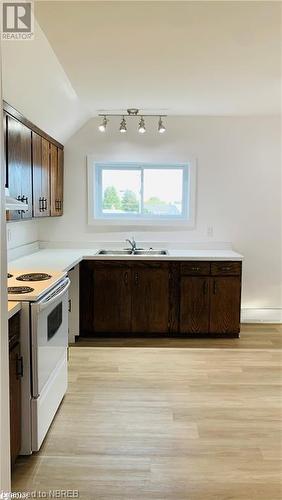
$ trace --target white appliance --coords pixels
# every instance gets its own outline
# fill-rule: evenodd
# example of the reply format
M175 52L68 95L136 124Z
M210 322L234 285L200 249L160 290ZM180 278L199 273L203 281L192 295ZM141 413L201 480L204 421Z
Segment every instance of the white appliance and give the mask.
M67 389L67 358L68 336L68 291L70 284L70 279L61 273L55 277L50 275L44 280L34 282L25 280L24 286L28 291L21 292L17 300L21 300L21 353L23 357L22 403L22 441L21 454L29 454L39 450L54 417ZM8 279L9 300L17 295L15 281L22 277L15 277L13 272L13 277ZM30 277L36 273L24 276ZM23 297L26 293L27 300Z

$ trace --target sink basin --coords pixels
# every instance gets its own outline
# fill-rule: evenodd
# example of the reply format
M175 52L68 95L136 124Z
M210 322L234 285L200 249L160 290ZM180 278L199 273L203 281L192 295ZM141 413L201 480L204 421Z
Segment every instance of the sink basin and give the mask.
M139 249L141 250L136 250L133 252L130 250L99 250L98 254L97 255L120 256L151 256L166 255L169 253L165 250L143 250Z
M100 250L98 253L98 255L102 255L117 256L122 255L120 256L127 255L132 255L132 251L130 250Z
M155 256L162 255L166 255L169 253L165 250L136 250L134 253L134 255Z

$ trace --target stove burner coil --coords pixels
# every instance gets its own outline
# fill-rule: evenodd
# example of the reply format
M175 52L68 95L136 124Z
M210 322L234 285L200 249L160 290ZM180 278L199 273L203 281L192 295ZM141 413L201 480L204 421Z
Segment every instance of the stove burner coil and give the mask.
M28 274L24 274L17 277L16 280L21 281L42 281L50 279L52 276L46 273L30 273Z
M8 287L8 293L13 294L22 294L29 293L34 291L34 288L21 286L14 286L12 287Z

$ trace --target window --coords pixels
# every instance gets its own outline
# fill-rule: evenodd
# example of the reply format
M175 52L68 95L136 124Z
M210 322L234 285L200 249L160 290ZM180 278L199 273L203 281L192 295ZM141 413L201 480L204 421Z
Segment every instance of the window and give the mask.
M176 222L191 223L193 218L194 178L192 164L155 164L133 163L95 163L91 158L88 165L89 183L89 223L97 222L127 224L152 224Z

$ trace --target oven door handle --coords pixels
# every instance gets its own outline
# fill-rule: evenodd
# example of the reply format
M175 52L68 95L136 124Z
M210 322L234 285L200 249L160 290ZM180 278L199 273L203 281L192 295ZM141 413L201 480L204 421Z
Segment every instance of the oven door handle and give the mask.
M65 292L69 289L71 283L69 278L65 278L60 286L55 290L50 295L45 298L41 299L43 300L37 304L38 306L39 311L41 311L50 306L62 296L63 296Z

